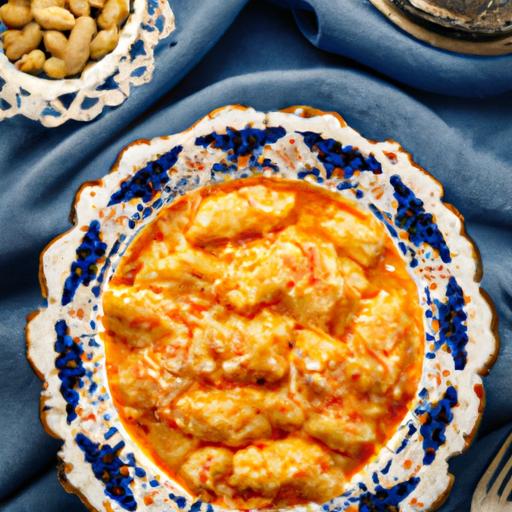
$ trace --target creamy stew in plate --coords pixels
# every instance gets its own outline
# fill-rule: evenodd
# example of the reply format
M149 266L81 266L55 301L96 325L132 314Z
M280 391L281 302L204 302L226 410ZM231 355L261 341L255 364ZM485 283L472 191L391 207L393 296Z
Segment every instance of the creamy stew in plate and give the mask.
M215 504L238 509L291 506L312 501L322 503L340 494L351 476L362 468L393 434L407 412L418 385L423 359L423 323L416 285L382 224L357 204L308 184L260 177L202 188L177 199L137 236L122 259L103 297L103 321L110 388L125 428L154 462L189 492Z

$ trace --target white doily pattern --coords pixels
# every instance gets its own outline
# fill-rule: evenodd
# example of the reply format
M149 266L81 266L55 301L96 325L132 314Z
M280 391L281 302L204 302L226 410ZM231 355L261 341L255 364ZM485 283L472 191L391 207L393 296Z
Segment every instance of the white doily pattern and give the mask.
M90 121L100 115L104 108L118 106L128 97L132 86L136 86L149 82L152 78L154 67L154 50L159 40L169 36L175 27L174 16L167 0L134 0L132 12L121 32L119 43L114 51L84 71L79 79L52 80L29 75L18 70L7 58L0 42L0 121L20 114L28 118L38 121L46 127L57 127L69 120ZM0 23L0 33L6 30L6 26Z

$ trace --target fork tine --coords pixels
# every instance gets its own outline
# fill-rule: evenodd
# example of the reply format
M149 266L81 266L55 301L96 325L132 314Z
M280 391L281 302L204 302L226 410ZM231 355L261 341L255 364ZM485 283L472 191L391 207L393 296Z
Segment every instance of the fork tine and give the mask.
M512 442L512 433L511 431L501 448L484 474L480 482L480 483L484 485L486 491L488 485L497 469L497 468Z
M499 489L503 483L509 471L512 467L512 457L511 457L497 476L495 481L492 486L489 490L489 494L497 494ZM495 458L491 466L493 470L493 475L499 465L512 442L512 431L500 450L498 454Z
M503 492L500 498L500 503L507 503L509 495L512 493L512 475L511 477L504 488ZM505 471L504 479L505 477L506 473L507 475L511 468L512 470L512 457L511 457L501 473L502 475ZM512 501L511 503L510 501L511 505L512 507Z

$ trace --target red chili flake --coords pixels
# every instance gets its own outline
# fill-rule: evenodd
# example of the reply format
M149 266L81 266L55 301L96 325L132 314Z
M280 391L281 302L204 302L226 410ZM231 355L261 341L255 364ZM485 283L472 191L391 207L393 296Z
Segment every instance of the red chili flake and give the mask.
M397 156L396 154L392 152L388 152L384 151L384 155L393 163L396 163L397 161Z
M330 468L330 464L326 461L321 461L320 463L320 467L323 472L325 472L329 470Z
M475 384L474 386L474 390L476 394L480 399L482 398L484 393L483 388L484 387L480 384Z
M359 422L362 420L362 416L357 412L353 411L354 412L349 413L349 415L348 415L351 420L355 422Z
M174 420L170 418L166 418L166 424L171 428L177 428L178 425L177 424Z

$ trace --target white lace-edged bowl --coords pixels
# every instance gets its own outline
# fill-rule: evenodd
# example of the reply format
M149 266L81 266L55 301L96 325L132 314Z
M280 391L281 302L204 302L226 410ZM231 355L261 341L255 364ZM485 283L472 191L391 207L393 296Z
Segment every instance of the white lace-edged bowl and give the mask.
M99 116L106 107L114 107L123 103L129 97L132 86L139 86L150 81L154 70L154 52L159 40L168 37L175 29L174 16L167 0L132 0L131 13L121 30L119 41L115 49L98 62L88 65L79 78L74 78L58 80L34 76L18 70L7 58L0 43L0 121L20 114L47 127L57 127L70 120L88 122ZM7 29L0 23L0 33Z

